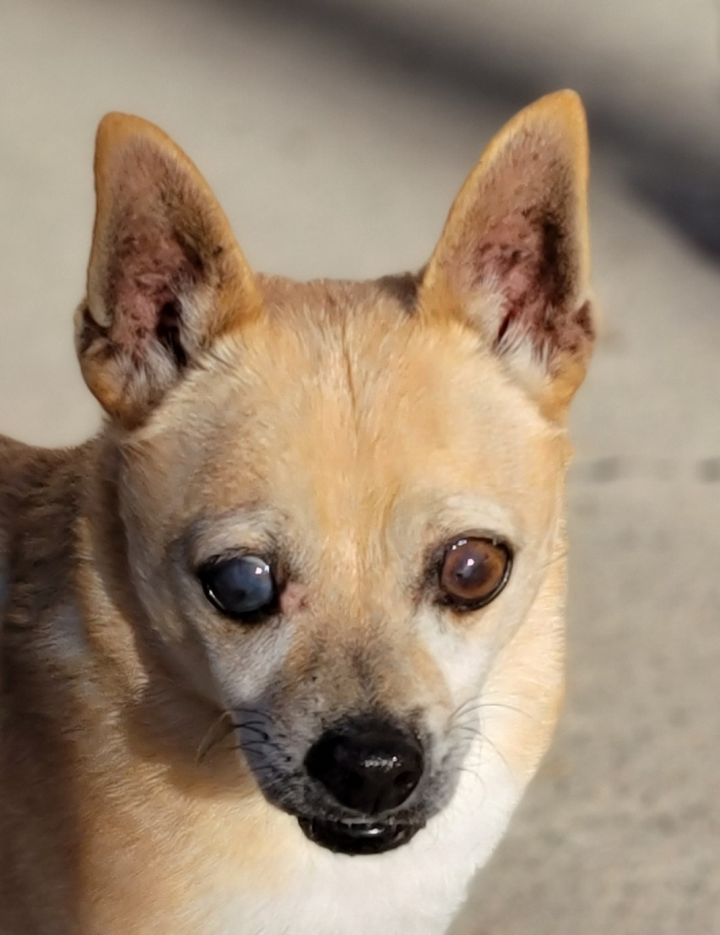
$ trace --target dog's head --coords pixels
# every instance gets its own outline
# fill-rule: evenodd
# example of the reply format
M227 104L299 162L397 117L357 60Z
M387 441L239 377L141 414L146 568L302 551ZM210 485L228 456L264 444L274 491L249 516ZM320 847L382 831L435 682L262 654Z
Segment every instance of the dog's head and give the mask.
M247 768L267 799L298 818L307 835L329 848L351 853L376 852L402 844L450 800L469 747L484 735L481 707L504 709L554 693L559 651L521 656L523 628L557 632L563 597L562 489L568 450L564 427L568 402L582 379L592 343L586 231L586 135L582 108L575 94L564 92L543 99L520 114L494 139L460 192L432 257L418 276L391 277L363 284L326 281L303 284L253 274L205 182L184 154L156 128L135 118L111 114L100 124L96 160L97 212L86 299L77 315L77 346L85 379L110 416L110 433L119 452L118 510L127 543L129 574L153 648L172 669L176 683L227 713ZM541 709L535 738L504 751L517 775L532 771L553 719Z

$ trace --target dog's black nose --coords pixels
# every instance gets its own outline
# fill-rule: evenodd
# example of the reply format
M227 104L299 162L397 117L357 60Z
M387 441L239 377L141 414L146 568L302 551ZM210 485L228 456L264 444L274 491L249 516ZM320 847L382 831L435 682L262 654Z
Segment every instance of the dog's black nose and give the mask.
M342 728L326 731L307 753L305 764L308 774L323 785L339 804L367 816L373 816L397 808L407 800L420 781L424 765L423 749L419 741L410 733L382 721L365 721L345 724Z

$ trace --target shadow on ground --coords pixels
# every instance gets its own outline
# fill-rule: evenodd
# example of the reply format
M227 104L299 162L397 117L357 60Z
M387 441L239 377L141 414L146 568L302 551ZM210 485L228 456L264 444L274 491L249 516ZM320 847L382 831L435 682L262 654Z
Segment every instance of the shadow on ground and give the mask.
M404 16L396 4L352 3L329 0L217 0L237 18L252 17L265 21L269 27L322 37L335 56L347 54L367 69L387 71L388 80L408 82L421 96L425 91L446 96L471 111L491 102L508 114L555 87L567 85L581 92L587 106L594 147L615 162L629 189L710 258L720 259L720 151L712 137L691 141L659 113L647 113L642 123L617 100L607 98L602 87L584 77L576 62L554 70L554 84L548 85L548 68L539 56L529 57L526 49L500 46L473 31L471 42L454 28L442 30L422 16ZM717 81L718 117L720 122L720 68Z

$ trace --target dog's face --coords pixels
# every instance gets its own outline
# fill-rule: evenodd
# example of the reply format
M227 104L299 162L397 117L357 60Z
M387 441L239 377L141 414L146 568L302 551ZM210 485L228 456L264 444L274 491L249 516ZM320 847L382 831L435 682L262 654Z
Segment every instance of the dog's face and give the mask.
M329 848L349 853L373 853L403 844L451 799L467 751L480 731L479 714L494 662L541 604L553 624L562 604L562 488L568 449L562 424L567 404L583 374L592 339L586 291L585 142L582 112L574 96L546 98L517 117L493 143L454 204L439 244L423 274L366 284L326 283L297 284L252 275L206 185L189 162L158 130L134 118L108 117L100 129L97 162L98 211L86 302L78 313L78 348L86 380L113 418L120 460L118 505L128 544L130 575L154 644L183 686L225 711L254 780L269 800L297 817L308 837Z

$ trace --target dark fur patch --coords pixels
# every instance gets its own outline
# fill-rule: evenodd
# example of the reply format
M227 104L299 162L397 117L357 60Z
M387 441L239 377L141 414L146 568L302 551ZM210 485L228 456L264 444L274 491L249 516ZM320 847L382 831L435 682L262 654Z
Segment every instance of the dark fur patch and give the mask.
M77 348L78 352L81 356L87 353L93 343L99 338L105 336L105 331L94 319L86 303L80 307L79 312L81 321L77 336Z
M168 350L176 364L177 370L184 370L188 364L188 356L182 342L182 314L178 301L171 301L165 303L160 310L156 330L156 335L161 344Z
M406 273L402 274L384 276L377 281L379 286L396 300L408 314L413 314L416 310L419 285L421 280L421 274Z

